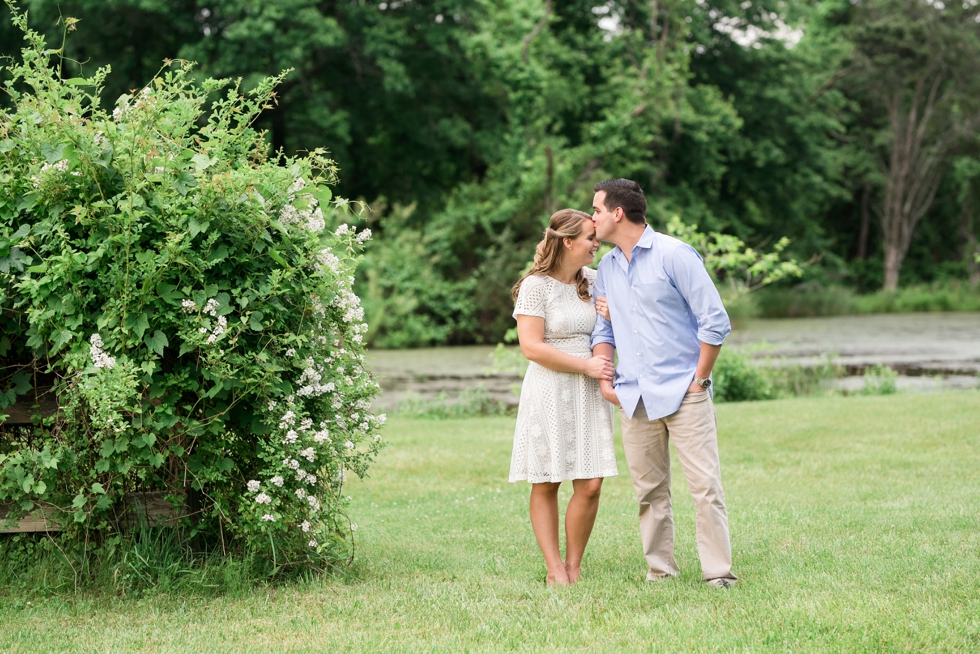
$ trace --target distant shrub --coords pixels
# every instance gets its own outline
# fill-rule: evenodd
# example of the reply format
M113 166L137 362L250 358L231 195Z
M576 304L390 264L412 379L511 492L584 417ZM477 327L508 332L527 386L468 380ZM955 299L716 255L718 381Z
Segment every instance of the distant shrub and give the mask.
M861 390L861 395L885 395L897 393L897 386L896 381L898 376L897 372L888 366L877 364L869 367L865 370L863 386Z
M915 285L888 292L880 291L860 296L849 288L838 286L801 286L794 288L764 288L752 294L755 307L755 316L767 318L817 317L856 314L957 311L980 311L980 287L956 280L924 285Z
M730 348L723 348L714 368L713 375L714 399L719 402L728 402L751 401L773 399L776 395L776 390L772 381L772 374L770 370L753 364L745 354Z
M454 401L445 392L441 392L437 397L432 399L416 397L409 397L401 401L396 410L397 414L404 417L438 420L484 416L505 415L514 411L511 407L490 397L489 393L483 385L464 389Z

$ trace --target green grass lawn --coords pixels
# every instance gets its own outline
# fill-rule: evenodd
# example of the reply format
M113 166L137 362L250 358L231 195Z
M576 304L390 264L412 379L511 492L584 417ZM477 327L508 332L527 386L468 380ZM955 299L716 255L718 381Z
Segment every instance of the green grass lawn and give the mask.
M424 421L391 420L386 433L391 445L374 467L372 478L349 484L358 539L357 562L346 576L219 597L151 596L137 600L91 595L0 599L0 650L5 651L420 651L537 651L591 649L602 651L980 651L980 392L942 394L815 398L718 406L723 472L739 586L724 591L700 584L692 504L675 460L674 497L680 580L645 584L633 491L620 451L620 476L606 481L595 533L585 558L583 580L572 588L548 589L542 582L545 569L526 516L527 484L507 484L513 418Z

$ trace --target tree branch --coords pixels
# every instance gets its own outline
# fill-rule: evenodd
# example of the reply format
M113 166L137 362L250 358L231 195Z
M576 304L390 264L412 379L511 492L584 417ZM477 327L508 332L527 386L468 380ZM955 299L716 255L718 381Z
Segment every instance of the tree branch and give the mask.
M545 0L545 13L529 34L524 37L523 42L523 48L522 59L524 64L527 64L529 59L529 49L531 41L536 37L545 26L552 11L552 4L551 0Z

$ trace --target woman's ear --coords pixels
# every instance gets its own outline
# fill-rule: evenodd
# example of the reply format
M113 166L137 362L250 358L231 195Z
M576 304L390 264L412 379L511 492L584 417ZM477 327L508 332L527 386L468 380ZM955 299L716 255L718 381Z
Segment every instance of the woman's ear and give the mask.
M572 245L571 244L571 239L567 238L568 237L563 237L563 242L564 246L568 249L571 249Z

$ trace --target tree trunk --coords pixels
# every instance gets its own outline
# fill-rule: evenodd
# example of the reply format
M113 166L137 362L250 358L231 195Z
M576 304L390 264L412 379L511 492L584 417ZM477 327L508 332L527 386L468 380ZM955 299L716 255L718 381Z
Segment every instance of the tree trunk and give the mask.
M897 289L898 285L900 269L904 259L904 252L900 252L899 248L892 246L891 248L886 242L884 257L884 276L883 291L893 291Z
M862 260L867 259L868 253L868 242L870 226L870 202L872 187L870 183L866 181L864 184L861 203L861 221L858 239L857 257Z
M930 68L918 79L911 97L906 100L902 89L893 92L886 102L892 135L888 164L883 166L886 177L885 197L880 216L885 262L883 290L888 291L897 289L901 266L908 251L916 225L932 204L945 170L946 148L955 129L954 125L943 126L938 139L926 143L926 131L935 117L936 106L946 99L938 94L945 77L943 70L937 66Z

